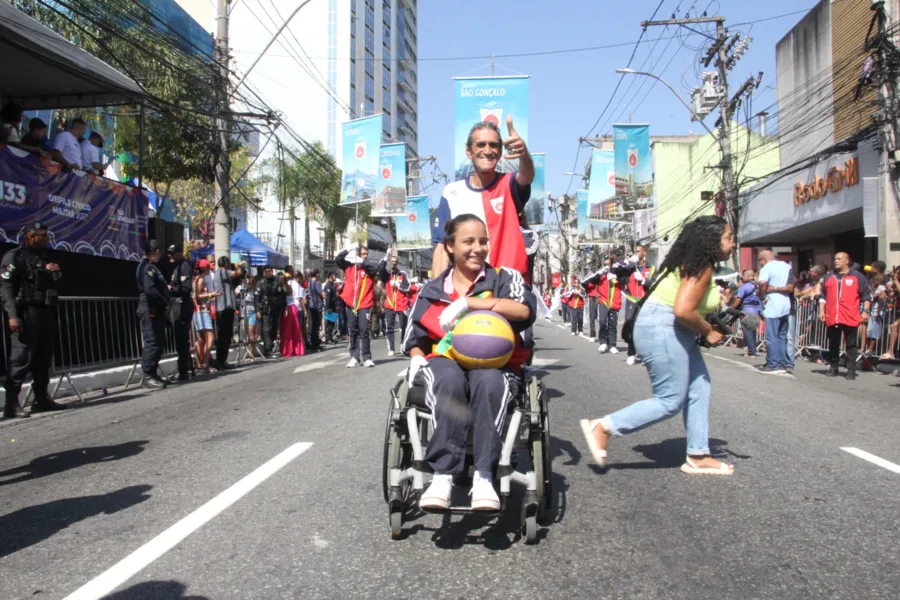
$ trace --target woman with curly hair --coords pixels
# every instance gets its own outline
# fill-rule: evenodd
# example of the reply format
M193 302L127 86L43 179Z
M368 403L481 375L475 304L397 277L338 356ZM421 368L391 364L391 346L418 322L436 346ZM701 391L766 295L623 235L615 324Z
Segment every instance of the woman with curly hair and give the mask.
M659 283L655 284L634 325L633 336L637 351L643 358L651 380L653 396L599 419L581 421L581 426L592 455L599 466L606 467L608 441L611 436L620 436L634 432L683 412L687 439L687 459L681 469L684 473L733 475L733 467L710 457L708 442L708 417L710 397L710 377L696 339L698 334L704 336L712 345L722 340L723 333L712 326L704 317L718 309L720 298L712 273L716 263L728 258L735 244L732 229L722 218L704 215L685 226L660 268Z

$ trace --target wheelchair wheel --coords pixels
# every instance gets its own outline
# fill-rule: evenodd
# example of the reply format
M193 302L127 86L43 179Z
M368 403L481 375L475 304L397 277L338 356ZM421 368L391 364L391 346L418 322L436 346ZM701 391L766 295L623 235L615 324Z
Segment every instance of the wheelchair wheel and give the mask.
M385 433L383 461L383 492L385 501L388 505L392 539L399 539L402 535L402 526L412 491L412 481L404 481L396 488L392 489L390 485L390 472L393 467L402 469L412 464L412 449L409 443L404 443L403 437L402 411L406 401L406 392L405 383L401 381L391 392L391 398Z
M532 413L539 415L539 427L537 431L532 429L530 444L530 452L537 482L538 513L536 519L543 521L547 519L552 508L552 463L550 443L550 431L549 412L544 401L543 392L543 387L536 377L532 377L529 383L529 393L530 409Z

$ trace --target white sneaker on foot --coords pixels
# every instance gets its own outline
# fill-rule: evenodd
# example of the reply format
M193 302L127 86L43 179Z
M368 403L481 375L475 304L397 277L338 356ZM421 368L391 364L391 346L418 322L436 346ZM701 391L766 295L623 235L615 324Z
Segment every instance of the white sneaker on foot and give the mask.
M613 354L617 354L619 353L618 349L614 346L613 346L609 348L609 353Z
M593 336L591 337L590 338L590 342L596 343L597 342L597 338Z
M636 361L635 356L628 356L626 362L626 363L630 366L634 365Z
M359 361L355 358L351 358L351 360L347 363L346 367L349 368L353 368L359 366Z
M576 332L572 331L571 334L573 336L577 335L576 334Z
M601 344L598 349L598 352L603 353L607 352L608 348L607 344Z
M473 479L472 494L472 510L495 511L499 510L501 505L500 500L494 488L492 479L484 477L480 472L476 471Z
M435 474L430 485L423 493L419 502L420 509L442 510L449 509L452 491L453 481L453 475L447 475Z
M375 365L375 363L370 359L368 359L363 363L365 367L374 367Z
M394 356L395 354L396 353L392 350L389 350L388 355L389 356Z

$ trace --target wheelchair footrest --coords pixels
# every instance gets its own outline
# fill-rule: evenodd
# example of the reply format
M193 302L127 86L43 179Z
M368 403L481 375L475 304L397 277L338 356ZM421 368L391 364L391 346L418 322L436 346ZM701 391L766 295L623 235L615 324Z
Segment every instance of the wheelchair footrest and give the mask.
M477 515L487 517L495 517L500 515L504 510L502 503L500 510L495 511L479 510L474 510L469 506L452 506L447 509L420 509L424 512L430 514L454 514Z

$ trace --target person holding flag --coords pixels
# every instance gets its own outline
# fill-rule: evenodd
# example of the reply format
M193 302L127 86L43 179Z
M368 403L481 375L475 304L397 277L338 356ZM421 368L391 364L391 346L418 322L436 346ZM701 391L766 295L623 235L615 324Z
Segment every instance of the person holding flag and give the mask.
M436 278L449 267L449 257L444 246L444 225L453 218L465 214L473 214L486 223L490 242L490 255L487 262L497 267L507 267L529 277L528 258L518 216L530 197L535 174L533 162L524 140L516 133L511 115L507 117L508 137L504 140L496 124L484 121L475 124L470 131L466 144L466 153L473 165L473 172L468 178L450 183L444 188L435 219L433 231L434 252L431 273ZM497 165L502 158L519 161L519 170L511 173L497 173ZM507 153L504 158L502 151L505 146Z
M386 260L390 257L390 248L383 260L377 262L368 260L369 249L364 246L355 246L344 250L335 257L335 264L344 271L344 285L340 296L346 305L346 314L349 330L349 350L351 358L347 365L349 369L362 364L367 367L375 367L371 353L370 320L374 299L375 277L387 282ZM363 348L360 353L360 342Z
M571 335L579 335L583 333L583 316L585 300L585 293L576 275L571 275L571 285L566 291L567 303L569 307L571 322L572 325L571 330Z
M411 287L410 280L406 272L399 269L397 256L391 256L390 261L391 267L385 289L384 309L386 324L386 334L389 356L395 356L395 323L399 323L401 332L405 332L407 324L407 311L409 307L409 299L408 295Z
M639 243L636 247L636 255L632 259L636 259L635 270L629 277L627 282L625 295L627 300L626 313L626 320L630 317L640 299L644 297L649 286L652 278L655 274L655 267L646 261L646 248ZM635 365L637 352L632 341L628 343L627 357L626 361L628 365Z

